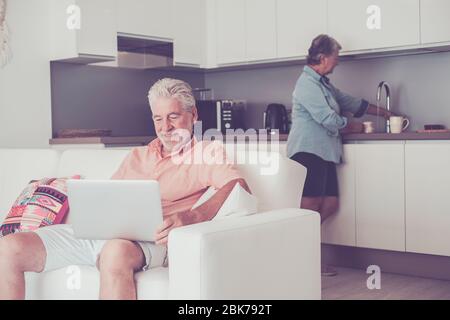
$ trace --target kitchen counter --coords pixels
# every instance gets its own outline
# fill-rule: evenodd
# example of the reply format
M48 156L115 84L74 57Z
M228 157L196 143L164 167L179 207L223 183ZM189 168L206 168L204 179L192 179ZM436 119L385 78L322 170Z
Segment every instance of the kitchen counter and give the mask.
M372 133L368 134L364 133L352 134L348 134L341 136L344 143L349 141L362 140L450 140L450 132L431 132L427 133L417 132L404 132L396 134L388 133Z
M54 138L49 140L50 145L68 145L91 144L102 144L106 146L133 146L146 145L157 137L153 136L133 136L131 137L91 137L69 138ZM366 133L348 134L341 136L344 143L355 141L366 141L389 140L450 140L450 132L432 132L428 133L416 132L405 132L397 134L379 133L364 134ZM286 142L288 135L286 134L279 134L279 142ZM242 137L238 136L234 136L237 141L241 142ZM271 135L268 135L267 142L270 142Z
M138 136L120 137L116 137L106 136L104 137L89 137L67 138L54 138L49 140L49 145L69 145L92 144L102 144L106 146L125 145L131 146L133 145L137 146L141 145L145 145L157 137L153 136Z
M153 136L141 136L119 137L112 137L90 137L68 138L54 138L49 140L49 145L69 145L92 144L102 144L106 146L133 146L146 145L157 137ZM283 142L287 141L288 134L279 134L279 141ZM239 142L241 142L242 136L237 135L233 137ZM271 135L267 135L267 142L271 142ZM230 141L230 137L227 137L224 142ZM253 138L256 140L257 138Z

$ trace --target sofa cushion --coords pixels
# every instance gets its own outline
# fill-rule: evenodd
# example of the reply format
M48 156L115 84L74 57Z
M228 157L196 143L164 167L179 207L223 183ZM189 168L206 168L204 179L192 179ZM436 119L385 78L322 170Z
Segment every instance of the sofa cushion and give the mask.
M50 149L0 149L0 219L3 220L17 197L26 185L33 179L44 177L56 177L60 153L59 151Z
M258 211L264 211L292 207L298 208L303 190L304 182L306 178L306 168L294 161L281 154L278 150L271 151L246 149L233 153L233 149L227 147L227 152L245 178L252 192L258 198ZM79 173L88 179L109 179L118 168L123 160L130 150L111 150L74 149L67 150L62 154L58 171L58 176L65 176Z
M100 282L99 273L95 267L87 266L69 266L69 267L43 273L33 273L29 272L25 274L26 278L26 299L31 300L95 300L99 298L99 286ZM143 272L139 272L135 274L137 290L137 296L139 300L167 299L168 295L169 280L168 275L168 268L155 268Z
M126 150L86 149L70 149L63 152L60 159L58 170L58 176L67 176L77 174L81 174L86 179L110 179L113 174L118 168L130 150Z
M61 223L64 219L69 210L68 203L66 182L68 178L43 178L43 179L31 181L25 188L15 201L2 225L0 227L0 236L4 236L12 233L21 232L33 231L38 228ZM80 175L75 175L70 179L80 179Z
M248 215L252 214L257 213L257 198L253 195L247 192L240 184L236 184L216 214L214 220L226 218L231 216L235 217ZM192 209L196 208L201 205L208 200L219 190L211 186L204 193L199 199L192 207Z
M169 268L165 267L156 268L150 269L146 271L137 273L135 275L137 290L137 298L140 300L149 300L164 299L168 299L169 295Z
M71 149L63 152L61 156L58 168L58 176L67 176L79 173L83 176L83 179L110 179L113 174L119 167L123 160L130 151L130 150L80 149ZM66 223L71 223L70 213L67 218Z
M258 199L258 212L287 208L299 208L302 193L306 176L306 168L294 161L282 155L278 152L272 152L249 150L247 153L247 160L243 163L237 162L237 166L250 188L252 192Z

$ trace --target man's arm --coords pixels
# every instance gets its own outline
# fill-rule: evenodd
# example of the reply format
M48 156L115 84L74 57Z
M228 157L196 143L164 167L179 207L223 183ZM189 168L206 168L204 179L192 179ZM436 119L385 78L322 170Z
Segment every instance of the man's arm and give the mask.
M232 180L226 184L220 189L209 199L201 205L194 209L190 211L193 216L194 223L206 221L213 219L229 195L236 184L239 183L247 192L251 193L251 192L245 180L243 179L236 179Z
M213 219L237 183L239 183L247 192L251 193L251 192L245 180L241 178L239 179L235 179L230 181L221 188L209 199L195 209L185 212L174 214L165 219L163 225L158 230L156 236L156 244L167 245L168 235L172 229L183 226L207 221Z

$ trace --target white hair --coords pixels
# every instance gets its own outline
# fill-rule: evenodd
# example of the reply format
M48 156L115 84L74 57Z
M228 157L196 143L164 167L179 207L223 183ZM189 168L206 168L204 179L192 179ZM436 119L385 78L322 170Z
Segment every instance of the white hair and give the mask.
M148 94L148 98L150 106L152 106L156 99L160 97L171 98L177 99L181 104L184 110L191 111L195 104L195 99L192 90L191 86L186 82L181 80L169 78L163 78L154 83L150 89Z
M332 55L332 54L337 53L342 49L341 45L333 38L325 34L321 34L314 38L308 51L307 64L313 65L317 65L321 63L321 58Z

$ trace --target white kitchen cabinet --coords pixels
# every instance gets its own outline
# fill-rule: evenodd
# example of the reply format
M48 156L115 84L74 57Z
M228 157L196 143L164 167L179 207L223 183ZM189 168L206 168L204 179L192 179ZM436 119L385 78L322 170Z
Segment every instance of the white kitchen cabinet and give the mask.
M450 243L449 239L450 227L450 172L449 168L450 160L450 141L428 141L426 142L407 142L405 148L405 173L406 195L406 250L410 252L450 256Z
M174 22L172 18L173 6L173 0L117 0L117 30L119 33L123 33L142 36L145 36L156 39L173 39L173 28Z
M330 244L352 246L356 246L355 219L355 163L355 154L356 144L345 144L343 147L344 152L343 159L343 163L337 166L338 184L340 194L339 199L340 203L338 211L333 215L326 219L322 225L322 242Z
M206 40L205 47L206 45L205 60L205 68L213 68L217 67L217 52L218 48L217 33L217 21L216 17L217 15L216 4L216 0L206 0Z
M450 21L449 17L450 7L450 1L446 0L421 0L420 3L421 35L421 42L425 44L443 42L450 42Z
M174 0L173 12L174 28L174 64L179 65L194 66L198 67L205 64L206 46L206 0Z
M381 249L399 251L405 251L405 208L404 201L405 197L404 182L404 141L396 142L384 142L356 144L355 154L356 162L355 184L356 232L356 243L357 247Z
M344 51L352 51L376 49L414 45L420 44L420 35L419 0L328 0L328 33L338 41L342 46ZM379 28L369 28L368 25L377 27L376 23L370 23L378 20L380 21ZM374 16L378 16L380 19L370 19Z
M256 61L276 58L276 0L216 0L216 23L217 63L220 65L245 63L249 61Z
M304 0L277 0L277 54L278 58L285 58L306 56L312 40L319 34L325 34L327 31L327 0L318 0L314 1Z
M276 11L277 5L275 0L245 0L246 7L245 10L246 14L245 18L246 22L246 61L252 61L274 59L277 57L277 34Z
M51 60L64 60L74 62L89 62L114 60L117 55L116 14L116 0L55 0L52 3L52 10L51 19L54 43L53 50L54 54Z
M246 5L245 1L239 0L216 0L216 9L215 14L216 18L217 64L226 64L244 62L246 61L246 24L245 17Z

